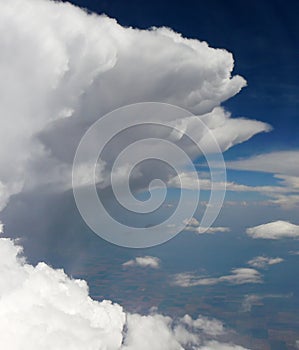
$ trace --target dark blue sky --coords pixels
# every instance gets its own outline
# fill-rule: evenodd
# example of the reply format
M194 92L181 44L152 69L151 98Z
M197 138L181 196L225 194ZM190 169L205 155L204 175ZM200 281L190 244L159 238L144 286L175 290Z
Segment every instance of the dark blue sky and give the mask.
M226 157L236 156L275 150L298 148L299 123L297 122L299 105L299 1L293 0L255 0L248 2L237 0L213 0L207 1L195 0L182 2L178 1L143 1L137 0L115 1L107 0L99 1L71 0L73 4L84 7L93 12L104 13L111 17L116 18L121 25L142 28L148 28L152 26L168 26L188 37L207 41L213 47L224 48L233 53L235 60L235 72L247 78L248 86L241 93L224 104L236 116L243 116L268 122L275 128L269 135L258 135L248 142L234 148L227 153Z

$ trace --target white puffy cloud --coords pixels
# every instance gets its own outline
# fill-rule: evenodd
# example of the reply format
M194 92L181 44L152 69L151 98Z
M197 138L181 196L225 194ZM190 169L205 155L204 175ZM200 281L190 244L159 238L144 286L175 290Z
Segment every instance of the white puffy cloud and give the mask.
M211 234L219 232L229 232L230 230L230 228L226 227L201 227L199 222L196 218L192 217L191 219L184 222L186 224L185 231L189 231L194 232L200 234L205 234L203 233Z
M198 319L194 320L187 315L175 322L169 317L157 314L146 316L141 316L137 314L133 314L128 316L127 324L128 328L122 349L125 350L137 350L141 349L148 350L187 350L191 349L204 350L212 350L216 349L223 350L247 350L244 348L236 345L223 343L215 340L203 340L203 338L212 336L216 337L225 333L222 323L217 320L200 316Z
M219 106L221 102L235 95L245 84L245 80L239 76L231 76L234 63L232 55L227 50L210 48L206 42L187 39L167 28L154 28L150 30L142 30L121 27L114 19L86 12L68 3L45 0L12 0L0 2L0 28L3 38L0 45L1 101L0 111L1 115L0 134L2 145L0 152L0 211L7 204L9 197L21 191L31 191L41 187L46 191L60 191L71 187L71 166L75 150L85 130L100 116L118 107L132 103L147 101L157 101L170 103L183 107L200 116L212 130L222 150L244 141L257 133L270 130L268 125L254 120L234 119ZM175 116L166 116L176 124L193 131L202 137L200 130L194 130L197 116L176 121ZM118 145L126 144L128 140L123 136ZM103 168L101 180L105 181L106 174ZM161 131L151 130L152 134L161 135ZM109 152L112 157L119 149ZM191 155L195 157L199 154L194 151ZM166 140L171 135L162 135ZM108 156L107 165L112 160ZM164 177L170 177L167 171ZM163 147L158 150L163 154Z
M88 288L85 281L71 279L61 270L56 270L44 263L39 263L35 266L28 264L22 256L22 248L16 245L11 239L0 238L0 320L1 334L0 345L2 349L19 350L61 350L65 349L82 350L164 350L215 349L214 344L220 349L245 349L233 345L220 343L217 337L225 332L223 325L220 321L202 316L194 319L187 315L177 320L155 313L144 316L137 314L125 313L122 307L107 300L99 302L91 299L88 294Z
M215 285L219 283L227 283L236 285L250 283L262 283L262 277L260 273L254 269L250 268L236 268L231 271L231 274L218 277L211 277L201 276L191 272L186 272L175 274L172 279L171 283L178 286L183 287L205 286L208 285Z
M196 320L192 319L189 315L185 315L181 320L181 321L190 327L202 330L207 334L214 336L220 335L224 333L224 328L222 323L218 320L214 319L210 319L206 317L202 316L199 316Z
M160 259L156 257L150 256L145 256L143 257L137 257L134 259L132 259L124 263L123 264L124 267L138 266L143 267L148 267L156 269L160 267Z
M270 265L274 265L280 263L284 261L285 260L279 257L273 258L272 258L264 256L258 256L248 261L248 264L253 267L256 268L265 268Z
M258 238L265 239L276 239L291 238L295 238L299 237L299 225L293 224L287 221L278 220L273 222L268 223L249 228L246 229L246 233L253 238L258 239Z
M0 325L2 332L0 343L2 348L15 350L22 349L61 349L65 348L74 349L107 349L111 350L120 348L122 340L122 331L125 320L125 314L119 305L113 304L109 301L97 302L89 298L87 284L80 280L72 280L66 276L62 270L55 270L44 263L40 263L35 267L28 264L18 257L22 249L14 245L12 241L1 238L0 243L0 269L1 273L0 296Z

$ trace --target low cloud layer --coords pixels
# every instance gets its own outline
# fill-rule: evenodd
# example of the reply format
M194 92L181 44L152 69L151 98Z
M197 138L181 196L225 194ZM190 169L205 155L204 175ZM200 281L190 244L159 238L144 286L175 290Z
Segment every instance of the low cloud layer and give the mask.
M173 276L171 283L174 285L182 287L191 287L198 286L215 285L219 283L227 283L237 285L249 283L262 283L262 277L260 273L256 270L251 268L236 268L231 271L231 274L218 277L211 277L201 276L194 273L187 272L179 273Z
M124 267L132 267L136 266L143 267L148 267L156 269L160 267L160 259L156 257L150 256L146 256L142 257L137 257L134 259L132 259L124 263L123 264Z
M0 323L1 331L0 348L14 350L61 350L65 349L82 350L180 350L187 349L210 350L220 349L231 350L236 349L245 350L244 348L220 342L217 337L225 333L225 328L220 321L202 316L194 319L187 315L177 320L155 313L144 316L126 313L121 306L106 300L99 302L91 299L88 294L88 287L85 281L71 279L61 270L56 270L44 263L40 263L35 266L28 264L22 256L22 248L14 244L13 240L0 238Z
M258 239L274 239L274 240L286 238L299 238L299 225L293 224L289 222L280 220L264 224L249 228L247 228L246 233L253 238Z

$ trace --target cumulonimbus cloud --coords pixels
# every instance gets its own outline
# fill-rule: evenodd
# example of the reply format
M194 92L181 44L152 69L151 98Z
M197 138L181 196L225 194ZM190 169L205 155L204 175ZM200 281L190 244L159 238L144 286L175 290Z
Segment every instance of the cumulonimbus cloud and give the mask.
M279 220L275 221L269 223L263 224L246 229L246 233L253 238L258 239L258 238L263 239L272 239L295 238L299 238L299 225L293 224L287 221Z
M1 349L22 350L54 349L59 350L65 349L84 350L148 350L178 350L196 348L200 350L206 349L211 350L216 348L231 350L238 348L244 350L244 348L220 342L216 337L226 332L221 321L201 316L194 320L188 315L176 320L155 312L146 316L126 313L121 306L108 300L99 302L91 299L88 294L88 287L85 281L71 279L61 270L56 270L44 263L39 263L35 266L28 264L22 254L22 248L9 239L0 238L0 320L1 334L0 345Z
M38 188L49 191L61 191L71 186L71 166L75 150L84 132L98 118L118 107L137 102L154 101L174 104L187 109L200 117L211 128L222 150L248 139L257 133L270 130L268 125L254 120L234 119L220 107L221 102L235 95L245 84L243 77L231 75L234 63L232 55L227 50L210 48L206 42L187 39L167 28L157 28L142 30L121 27L114 19L94 14L89 14L72 4L45 0L12 0L0 3L0 28L3 38L0 45L1 99L0 112L2 116L0 128L0 134L2 145L0 153L0 209L4 208L11 195L24 191L32 191ZM176 120L173 116L174 125L194 129L195 119ZM128 140L123 136L119 141L119 145L126 144ZM152 135L161 134L160 130L151 130ZM109 155L114 155L120 149L112 149ZM102 181L108 176L103 168ZM170 177L168 171L160 176ZM161 135L167 139L171 135ZM109 157L104 161L109 164Z

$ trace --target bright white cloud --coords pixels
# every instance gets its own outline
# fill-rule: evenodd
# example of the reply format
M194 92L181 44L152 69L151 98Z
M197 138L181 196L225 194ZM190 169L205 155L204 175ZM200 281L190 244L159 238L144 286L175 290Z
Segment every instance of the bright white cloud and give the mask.
M262 283L262 277L260 273L254 269L250 268L236 268L231 271L231 274L218 277L211 277L201 276L194 273L186 272L175 274L171 282L174 286L175 285L182 287L190 287L197 286L214 285L220 283L227 283L236 285L250 283Z
M299 226L286 221L278 220L280 221L276 221L264 224L249 228L247 228L246 233L253 238L270 239L296 238L299 238Z
M272 258L264 256L258 256L248 261L248 264L253 267L256 268L265 268L270 265L274 265L280 263L284 261L285 260L279 257L273 258Z
M115 20L103 16L91 15L70 4L45 0L12 0L0 2L0 31L6 34L0 45L1 101L0 112L2 116L0 130L2 146L0 152L0 211L7 203L10 196L21 191L31 191L40 186L49 191L59 191L71 186L71 165L76 147L86 128L100 116L118 107L136 102L157 101L175 104L185 108L200 116L212 130L223 151L248 139L257 133L270 130L268 125L254 120L234 119L220 107L221 102L235 95L245 84L245 80L239 76L231 76L234 64L232 55L227 50L210 48L206 42L187 39L167 28L156 28L149 30L140 30L119 26ZM175 116L167 116L174 124L193 131L197 137L203 137L194 127L197 116L176 121ZM161 130L151 130L152 136L161 134ZM114 149L109 154L112 158L120 149ZM101 180L105 182L106 172L102 169ZM124 144L128 141L124 137L118 144ZM108 168L112 159L105 159ZM198 156L198 151L193 151L192 157ZM167 170L163 177L169 179ZM162 135L165 140L171 135ZM158 150L163 154L163 147Z
M35 266L29 265L21 255L22 248L14 244L12 240L0 238L0 306L1 348L13 350L63 349L84 350L161 350L206 349L210 350L215 349L211 342L226 331L220 321L202 316L194 319L187 315L177 320L155 313L146 316L125 313L122 307L107 300L100 302L91 299L88 294L88 288L85 281L71 279L61 270L56 270L44 263L40 263ZM235 349L234 345L225 344L217 342L218 349Z
M137 257L134 259L132 259L124 263L123 264L124 267L138 266L143 267L148 267L156 269L160 267L160 259L156 257L150 256L145 256L143 257Z

